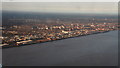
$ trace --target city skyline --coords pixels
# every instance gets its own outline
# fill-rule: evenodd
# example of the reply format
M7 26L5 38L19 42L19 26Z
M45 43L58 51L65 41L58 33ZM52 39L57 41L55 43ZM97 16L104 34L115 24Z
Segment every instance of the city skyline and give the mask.
M108 3L102 2L3 2L2 5L2 15L1 20L2 18L2 23L0 26L1 35L0 38L3 41L0 43L0 47L2 50L2 63L0 63L1 64L5 66L118 66L118 33L120 26L118 23L118 3L116 2L106 2ZM13 1L15 0L10 0Z

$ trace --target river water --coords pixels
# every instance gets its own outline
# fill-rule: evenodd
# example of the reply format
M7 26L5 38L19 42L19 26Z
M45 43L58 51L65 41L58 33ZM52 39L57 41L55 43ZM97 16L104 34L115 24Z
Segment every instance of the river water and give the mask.
M3 56L2 55L3 63L1 63L5 66L117 66L118 64L118 31L109 31L111 32L97 34L85 36L72 38L60 40L50 42L34 44L26 46L17 47L4 49L2 50Z

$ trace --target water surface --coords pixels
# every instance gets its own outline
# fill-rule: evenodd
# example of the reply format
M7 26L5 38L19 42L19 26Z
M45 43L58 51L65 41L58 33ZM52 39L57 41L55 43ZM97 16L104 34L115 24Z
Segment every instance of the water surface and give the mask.
M91 35L79 37L72 38L61 40L50 42L34 44L26 46L17 47L11 48L3 49L3 65L8 66L117 66L118 62L118 31L110 31L110 32L98 34Z

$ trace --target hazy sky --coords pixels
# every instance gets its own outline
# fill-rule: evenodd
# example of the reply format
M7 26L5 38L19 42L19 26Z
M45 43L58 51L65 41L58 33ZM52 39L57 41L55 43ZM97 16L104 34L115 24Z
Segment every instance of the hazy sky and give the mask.
M4 2L2 6L3 8L3 10L12 11L22 11L37 12L49 12L64 13L107 13L114 14L114 13L116 14L118 10L118 3L116 2Z

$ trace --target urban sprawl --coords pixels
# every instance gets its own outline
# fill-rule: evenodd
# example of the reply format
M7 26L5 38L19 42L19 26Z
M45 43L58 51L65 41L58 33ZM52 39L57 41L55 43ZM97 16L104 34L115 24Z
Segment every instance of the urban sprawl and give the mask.
M115 30L119 29L118 28L118 24L116 23L105 23L107 22L99 23L72 23L58 22L59 21L52 23L40 23L27 25L29 24L20 25L4 26L2 26L2 41L1 45L3 48L12 47L16 47L26 45L37 43L47 42L50 41L59 40L67 38L82 36L93 34L101 33L110 31Z

